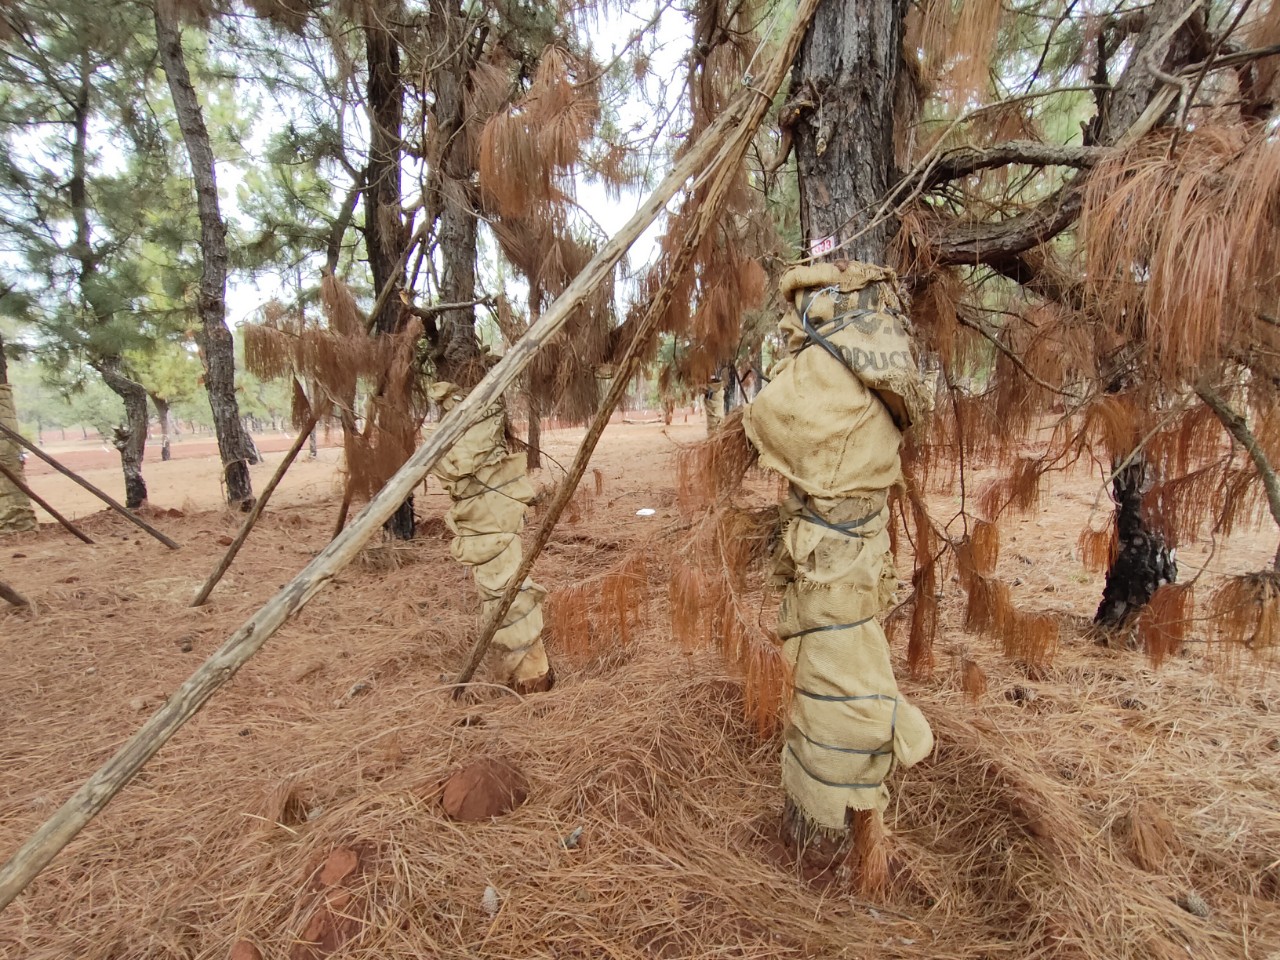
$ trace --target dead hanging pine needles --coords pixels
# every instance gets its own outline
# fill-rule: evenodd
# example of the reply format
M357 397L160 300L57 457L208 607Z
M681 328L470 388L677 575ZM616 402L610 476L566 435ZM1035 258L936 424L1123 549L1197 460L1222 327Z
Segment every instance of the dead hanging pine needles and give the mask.
M687 653L710 646L743 675L746 717L761 737L770 735L780 727L790 689L790 672L775 639L761 627L759 609L747 597L761 587L752 583L752 571L762 565L778 527L777 507L748 512L732 502L757 457L746 437L740 409L729 416L714 436L681 452L677 460L678 502L682 514L693 518L690 535L668 581L672 634Z
M1243 648L1255 652L1273 652L1280 647L1280 572L1272 571L1258 572L1230 578L1216 591L1212 603L1212 613L1217 636L1222 643Z

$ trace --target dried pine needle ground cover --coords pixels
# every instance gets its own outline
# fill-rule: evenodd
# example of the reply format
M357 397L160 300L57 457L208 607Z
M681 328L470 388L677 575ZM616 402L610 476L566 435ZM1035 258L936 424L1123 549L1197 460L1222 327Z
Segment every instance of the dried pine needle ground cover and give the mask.
M624 646L599 622L596 652L559 655L557 689L524 699L481 685L470 703L454 702L441 680L461 662L473 631L472 589L463 568L450 561L439 521L428 519L420 543L371 549L265 648L0 918L0 955L39 958L224 958L248 940L264 958L529 957L1275 957L1280 949L1280 682L1244 664L1213 665L1203 644L1153 670L1138 653L1099 649L1081 634L1099 587L1070 556L1096 483L1077 477L1053 496L1054 511L1009 526L1000 565L1023 606L1059 618L1063 641L1051 666L1027 671L959 628L966 600L954 582L942 582L944 626L933 676L903 684L935 726L937 753L897 781L888 819L894 833L895 886L883 902L860 902L829 878L806 882L778 855L777 743L760 743L743 718L741 685L710 651L685 655L671 639L666 592L682 522L675 508L673 445L656 427L606 433L601 473L538 565L538 579L555 590L623 567L649 584ZM7 856L140 722L153 706L324 543L335 505L271 510L207 608L185 608L237 521L223 512L160 518L185 547L173 555L105 515L85 521L98 546L75 545L53 530L4 542L4 575L39 605L36 617L0 608L0 852ZM439 804L443 778L466 761L501 756L519 765L530 783L529 802L501 820L477 824L446 820ZM1245 539L1214 562L1233 573L1261 565L1269 544ZM422 498L419 512L439 515L439 492ZM771 482L753 481L760 504L774 495ZM659 509L648 522L633 516L642 505ZM644 544L645 563L627 559Z

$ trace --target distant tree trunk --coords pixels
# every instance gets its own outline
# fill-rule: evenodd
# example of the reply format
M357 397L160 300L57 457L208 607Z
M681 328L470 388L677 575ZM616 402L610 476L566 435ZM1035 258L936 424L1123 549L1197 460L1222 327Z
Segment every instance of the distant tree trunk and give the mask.
M178 120L190 160L201 227L202 273L198 304L201 327L198 337L205 366L205 380L225 477L228 502L247 512L254 501L248 466L259 461L241 425L235 392L233 339L225 323L227 261L226 228L220 213L214 158L200 105L185 63L180 31L172 5L157 1L155 8L155 23L159 57L165 71Z
M37 526L33 508L27 496L4 477L0 477L0 535L32 530ZM4 340L0 337L0 422L15 432L18 428L12 390L7 378L7 363L4 353ZM22 454L20 446L6 437L0 437L0 462L18 477L22 475Z
M540 445L541 427L541 411L539 399L534 393L530 392L527 396L528 424L526 456L526 469L530 471L541 468L541 449Z
M1147 525L1143 509L1143 498L1147 477L1147 466L1143 457L1139 456L1116 473L1113 482L1113 498L1116 504L1116 531L1119 549L1107 572L1103 597L1094 619L1099 626L1114 630L1128 623L1148 603L1160 585L1176 582L1177 570L1174 553L1169 550L1162 536Z
M146 390L123 373L120 357L110 357L99 361L96 367L107 386L121 398L124 403L126 422L115 427L112 442L120 453L126 493L125 505L132 510L139 507L147 500L147 488L141 471L147 436L148 411Z
M153 394L151 398L157 412L161 433L161 458L164 463L171 459L171 430L170 405L168 401Z

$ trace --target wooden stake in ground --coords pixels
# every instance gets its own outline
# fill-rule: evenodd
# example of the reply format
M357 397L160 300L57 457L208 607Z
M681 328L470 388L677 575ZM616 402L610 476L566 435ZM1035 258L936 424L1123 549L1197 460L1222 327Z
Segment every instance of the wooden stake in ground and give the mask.
M36 456L107 504L110 508L123 516L171 549L180 549L180 545L130 511L107 494L60 463L19 434L0 422L0 432L21 445Z
M751 104L762 97L768 103L780 84L784 63L773 86L745 90L690 148L627 224L599 251L551 307L442 421L436 430L366 506L351 524L221 646L168 700L131 739L51 816L0 870L0 910L7 906L176 732L291 617L350 562L445 453L506 391L547 342L564 326L569 317L612 272L625 253L685 184L720 159L725 141L743 123ZM798 37L784 49L789 64Z
M30 605L28 600L4 582L0 580L0 598L15 606L22 607L29 607Z
M311 413L296 439L267 485L259 496L236 537L225 553L217 568L213 571L191 603L192 608L203 605L229 568L264 509L268 500L297 456L319 419L315 414Z
M0 476L4 477L25 495L48 513L62 526L85 543L94 544L93 540L73 524L46 501L32 490L19 476L0 463Z

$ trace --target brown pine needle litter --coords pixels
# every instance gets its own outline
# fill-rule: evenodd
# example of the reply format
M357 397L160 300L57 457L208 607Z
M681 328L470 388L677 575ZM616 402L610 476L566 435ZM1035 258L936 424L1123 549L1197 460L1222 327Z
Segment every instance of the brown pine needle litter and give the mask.
M936 755L896 778L885 820L883 886L867 900L839 870L808 879L779 849L778 741L761 739L744 711L743 684L700 624L673 631L668 589L696 590L674 565L689 522L679 514L671 444L659 427L607 432L600 455L605 483L591 514L557 532L534 576L554 592L595 579L610 591L589 600L625 615L625 624L596 616L585 638L561 649L553 611L548 633L559 682L550 693L523 697L480 683L460 702L446 685L476 630L473 589L436 530L386 559L351 566L264 649L0 918L0 956L34 958L225 960L242 940L268 958L552 957L1263 958L1280 952L1280 682L1239 656L1222 672L1208 622L1187 625L1188 645L1155 670L1140 651L1103 650L1085 639L1080 625L1099 583L1071 587L1073 617L1043 586L1063 574L1093 488L1087 475L1054 486L1082 493L1039 543L1009 525L995 571L1029 615L1050 617L1060 633L1056 648L1031 662L1003 657L1000 637L964 633L967 598L947 567L938 574L941 655L932 674L902 681L937 732ZM334 505L269 510L213 604L185 607L237 520L227 513L191 513L164 522L185 548L173 555L102 514L84 519L97 546L71 545L52 529L4 541L6 577L34 601L36 614L0 609L0 854L7 856L259 602L324 545ZM492 823L450 822L439 803L444 778L479 758L506 758L529 782L528 802ZM773 480L749 475L739 502L760 510L775 501ZM775 604L754 565L745 574L764 624ZM435 490L419 498L428 532L445 499ZM984 684L963 672L980 659Z

